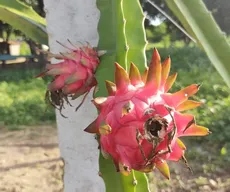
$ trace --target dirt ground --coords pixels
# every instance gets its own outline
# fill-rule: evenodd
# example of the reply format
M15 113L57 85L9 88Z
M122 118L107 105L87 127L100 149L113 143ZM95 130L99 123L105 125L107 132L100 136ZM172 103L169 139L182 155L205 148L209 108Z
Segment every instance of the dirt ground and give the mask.
M14 131L9 131L5 128L0 127L0 192L63 192L63 187L62 177L63 173L63 164L60 157L57 140L57 129L53 126L38 126L36 127L26 127L22 130ZM193 175L184 167L184 164L176 163L170 164L171 176L171 180L164 179L157 171L148 179L153 182L149 184L153 192L230 192L230 166L227 166L223 169L217 168L213 171L212 163L210 169L207 164L201 165L205 161L197 162L193 160L193 168L195 168ZM199 170L203 166L205 170Z
M28 128L18 131L7 131L7 129L0 129L0 192L59 192L63 191L62 174L63 163L60 159L60 157L57 140L57 132L55 127L49 126L39 126L41 127Z

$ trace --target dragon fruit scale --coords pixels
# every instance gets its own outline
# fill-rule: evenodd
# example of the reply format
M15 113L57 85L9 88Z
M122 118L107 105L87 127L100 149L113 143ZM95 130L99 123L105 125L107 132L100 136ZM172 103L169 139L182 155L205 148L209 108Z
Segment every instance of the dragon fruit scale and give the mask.
M73 100L81 95L85 94L85 96L80 104L77 108L78 109L84 101L85 98L91 89L91 88L96 86L97 82L94 76L94 74L99 64L99 53L88 44L79 48L73 47L75 48L69 48L70 52L57 54L48 53L49 56L63 61L56 64L50 64L46 65L46 70L35 77L52 76L53 78L52 82L48 86L46 94L46 101L61 111L65 99L69 105L68 96L71 96Z
M106 85L109 96L95 98L93 101L99 112L99 116L84 130L87 132L100 134L100 146L102 154L105 158L112 158L117 170L127 176L132 169L146 173L150 172L156 167L166 178L170 178L170 172L166 160L177 161L181 159L187 162L184 156L184 152L186 148L180 138L184 136L204 136L209 134L209 130L202 126L197 125L193 115L181 113L183 111L197 107L202 103L187 99L198 91L200 85L194 84L174 93L167 93L175 81L177 74L169 75L171 62L169 57L161 64L159 52L155 49L148 69L141 76L138 69L133 63L131 64L129 74L117 63L115 63L115 83L106 80Z

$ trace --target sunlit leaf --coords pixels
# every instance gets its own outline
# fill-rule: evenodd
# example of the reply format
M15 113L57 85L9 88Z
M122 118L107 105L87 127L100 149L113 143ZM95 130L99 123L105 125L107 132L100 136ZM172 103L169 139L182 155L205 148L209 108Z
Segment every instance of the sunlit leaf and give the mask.
M28 37L39 43L46 44L48 44L48 38L46 30L46 24L45 19L40 16L30 7L16 0L1 0L0 3L0 20L1 20L9 24L14 28L19 30L25 34Z
M202 47L213 64L230 88L230 46L228 42L226 37L220 29L216 23L210 12L206 8L202 0L166 0L168 6L178 18L188 32L197 40L198 44Z

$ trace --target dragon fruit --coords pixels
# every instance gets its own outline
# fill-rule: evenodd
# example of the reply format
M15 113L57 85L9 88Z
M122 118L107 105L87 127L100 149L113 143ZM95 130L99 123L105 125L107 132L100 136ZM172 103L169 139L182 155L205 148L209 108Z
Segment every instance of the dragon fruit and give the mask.
M94 76L94 74L99 64L99 59L98 52L94 49L88 45L78 48L74 47L73 49L69 48L70 52L66 53L55 54L49 53L49 56L57 59L61 59L62 61L56 64L47 64L45 71L35 77L52 76L53 78L52 82L48 86L46 94L46 101L47 101L56 108L57 108L61 111L65 99L69 105L68 96L71 96L73 100L81 95L85 94L84 98L80 104L77 108L78 109L84 101L85 98L91 89L91 88L96 86L97 82Z
M150 172L156 167L165 177L170 178L170 172L166 160L177 161L181 159L187 164L184 154L186 147L180 139L183 136L203 136L210 133L208 129L202 126L197 125L193 115L181 113L183 111L197 107L202 103L187 99L198 91L200 85L194 84L174 93L167 93L175 81L177 74L169 75L171 62L169 57L161 64L159 52L155 49L148 69L141 76L137 67L132 63L130 67L129 75L118 63L115 63L115 84L109 81L105 81L109 96L95 98L93 101L99 112L99 116L84 130L87 132L100 134L100 146L102 154L105 158L112 158L117 170L127 176L132 169L146 173Z

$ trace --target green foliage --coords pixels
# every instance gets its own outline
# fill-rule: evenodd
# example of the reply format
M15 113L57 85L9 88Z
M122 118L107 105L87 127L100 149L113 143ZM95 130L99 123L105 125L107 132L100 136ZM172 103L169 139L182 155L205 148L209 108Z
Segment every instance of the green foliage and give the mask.
M22 42L20 45L20 55L31 55L30 47L29 46L26 42Z
M7 125L31 125L40 124L43 122L54 122L55 118L55 114L53 109L48 108L44 100L44 95L47 83L45 80L39 79L34 78L35 74L38 74L38 70L29 71L29 70L20 70L16 71L5 71L1 72L0 77L0 114L1 120Z
M170 42L171 38L170 34L168 34L167 29L167 24L164 22L159 25L157 26L151 26L146 29L146 35L148 39L148 41L153 42L160 42L165 46L163 47L167 47L172 43Z
M165 23L166 27L166 34L169 35L172 42L179 40L183 40L184 42L188 42L189 40L182 32L177 29L174 24L163 16L155 7L150 5L147 0L140 0L144 11L146 13L146 17L145 26L147 30L150 29L150 31L154 31L154 26L150 25L152 24L156 25L155 24L154 20L158 21L165 21L162 23ZM216 21L220 27L225 33L230 34L230 16L229 12L230 6L230 1L228 0L203 0L203 1L211 12ZM152 2L162 9L175 21L180 25L182 25L178 19L173 14L167 6L165 1L161 0L149 0ZM154 42L155 44L155 41L150 40L150 42Z
M202 0L185 1L181 0L166 0L168 6L178 18L181 22L187 31L195 38L197 42L204 50L212 63L224 79L230 88L230 67L229 63L230 59L230 46L227 40L226 36L224 36L222 31L221 31L210 13L206 8Z
M48 42L48 38L45 27L46 26L45 19L40 16L30 7L16 0L1 0L0 5L0 20L1 20L9 24L16 29L18 29L28 36L30 38L40 43L47 44Z

